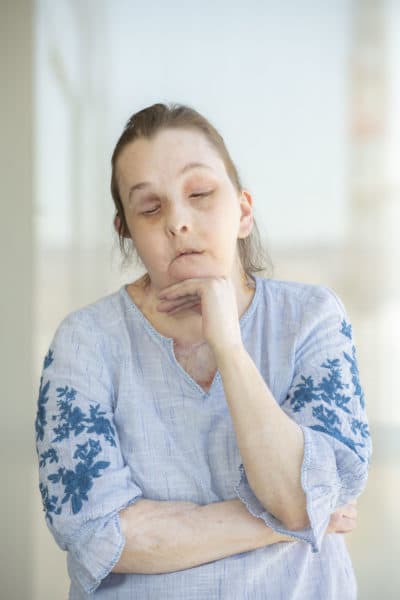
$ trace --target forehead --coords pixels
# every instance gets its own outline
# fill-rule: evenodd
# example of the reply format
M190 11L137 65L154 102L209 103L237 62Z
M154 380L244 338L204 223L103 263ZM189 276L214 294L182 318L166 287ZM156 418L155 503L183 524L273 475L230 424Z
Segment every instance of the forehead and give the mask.
M187 164L193 162L200 162L210 166L217 175L226 175L225 166L218 152L200 131L184 129L169 129L159 131L152 139L140 138L126 145L118 158L117 165L119 175L122 180L129 179L130 184L136 180L153 178L158 176L175 175Z

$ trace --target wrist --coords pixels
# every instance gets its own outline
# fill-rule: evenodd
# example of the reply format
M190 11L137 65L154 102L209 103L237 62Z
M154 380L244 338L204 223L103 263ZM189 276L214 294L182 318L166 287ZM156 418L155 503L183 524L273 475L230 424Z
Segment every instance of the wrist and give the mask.
M222 344L218 343L211 345L218 367L220 370L227 366L231 366L233 361L240 360L246 352L242 341L241 339L230 342Z

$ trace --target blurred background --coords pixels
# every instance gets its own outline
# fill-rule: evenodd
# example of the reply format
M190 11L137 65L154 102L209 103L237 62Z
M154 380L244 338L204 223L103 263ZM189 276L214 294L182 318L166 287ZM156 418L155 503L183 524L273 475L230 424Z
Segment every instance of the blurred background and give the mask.
M33 428L42 362L56 328L69 312L114 291L137 277L138 268L121 269L117 238L112 226L113 204L109 190L111 153L125 123L133 112L157 101L188 103L204 114L222 133L245 186L253 195L256 217L274 266L273 277L331 286L340 295L352 320L374 449L368 487L358 502L359 523L355 533L345 535L358 579L360 600L400 598L400 520L397 501L400 493L400 404L396 385L400 356L400 167L400 2L396 0L279 0L206 0L202 2L103 0L0 0L0 58L2 81L0 100L2 192L1 207L1 350L3 406L1 425L2 494L1 597L7 600L51 600L67 598L68 582L64 553L58 549L46 527L39 494Z

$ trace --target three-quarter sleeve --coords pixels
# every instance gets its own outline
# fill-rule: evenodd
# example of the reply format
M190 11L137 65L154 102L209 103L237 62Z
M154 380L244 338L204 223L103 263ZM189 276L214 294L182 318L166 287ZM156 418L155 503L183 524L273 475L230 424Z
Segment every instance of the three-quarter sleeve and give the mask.
M142 491L133 480L129 468L124 462L114 421L114 388L108 366L106 341L91 316L82 311L76 311L65 318L56 331L44 360L40 383L35 427L39 470L39 485L47 524L58 545L68 552L68 561L74 565L74 574L86 594L93 592L118 561L124 545L124 540L120 527L118 512L142 497Z
M328 288L320 286L304 307L303 318L299 325L300 337L295 353L293 377L289 390L280 408L300 425L304 437L304 452L301 470L301 482L306 498L306 505L310 526L301 530L289 530L260 503L249 485L244 467L240 464L240 479L234 491L254 516L262 518L268 526L279 532L309 543L314 553L319 551L332 513L340 506L359 496L365 487L372 453L372 446L365 406L365 397L360 383L352 328L342 302L334 292Z

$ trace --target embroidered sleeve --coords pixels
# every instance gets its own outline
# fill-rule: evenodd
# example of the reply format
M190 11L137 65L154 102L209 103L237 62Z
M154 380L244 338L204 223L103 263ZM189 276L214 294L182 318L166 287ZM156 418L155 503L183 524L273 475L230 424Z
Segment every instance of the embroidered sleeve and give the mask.
M68 552L68 561L74 564L74 571L80 584L87 594L93 592L117 562L123 549L124 541L119 524L119 510L140 499L142 492L132 479L129 468L124 463L120 450L118 436L113 417L113 387L107 367L103 342L88 317L77 312L66 317L57 330L44 360L40 382L36 420L36 443L39 465L39 486L47 524L58 545Z
M290 531L262 506L250 488L243 465L240 468L241 477L235 491L254 516L263 518L267 525L277 531L309 543L314 553L319 551L332 513L339 507L360 495L365 487L372 453L372 445L365 408L365 397L360 383L351 325L341 301L333 291L328 288L319 287L319 294L306 304L304 324L299 324L302 334L296 353L293 380L281 408L301 426L304 438L304 454L301 473L301 481L306 497L310 526L302 530Z

